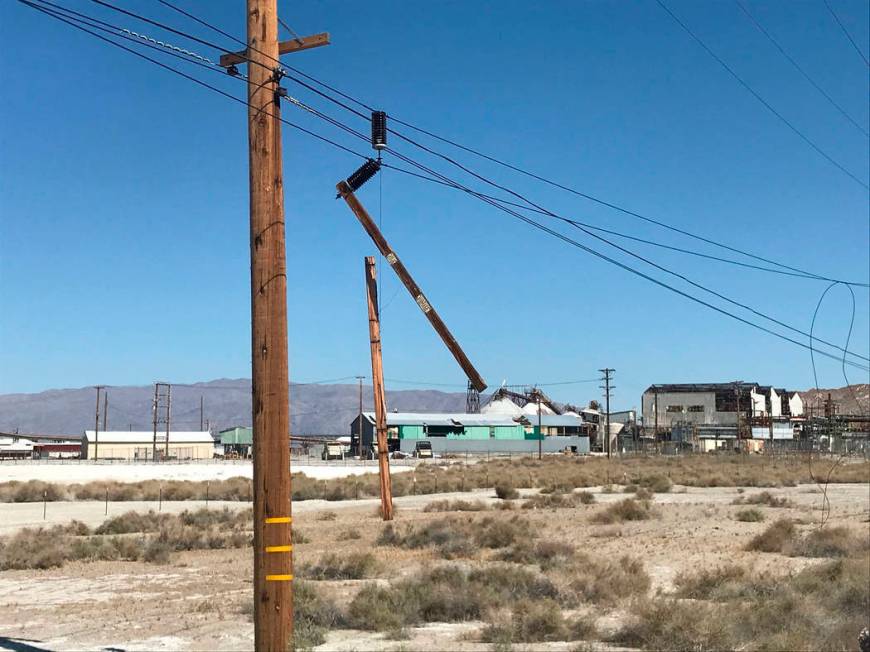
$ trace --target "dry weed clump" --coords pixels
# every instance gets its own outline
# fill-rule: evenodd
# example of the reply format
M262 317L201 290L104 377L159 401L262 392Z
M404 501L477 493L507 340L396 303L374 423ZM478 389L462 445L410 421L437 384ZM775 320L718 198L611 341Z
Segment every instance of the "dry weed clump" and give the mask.
M613 604L626 598L645 595L650 590L651 580L643 564L640 560L627 556L623 556L614 561L599 562L584 554L578 556L567 571L568 585L571 591L579 600L599 604Z
M579 500L573 493L549 493L547 494L537 494L532 496L523 502L521 507L524 509L547 509L572 508L577 506Z
M512 606L509 618L502 617L487 626L481 633L481 640L503 646L508 646L514 643L527 643L574 640L581 638L588 638L591 634L586 621L574 630L569 622L565 619L559 606L555 601L546 599L538 601L524 600Z
M763 512L755 508L741 509L735 513L735 520L742 522L761 522L765 519Z
M790 519L779 519L766 528L764 531L752 538L745 548L749 551L766 552L783 552L786 546L791 544L796 536L797 532L794 521Z
M651 504L647 501L640 501L630 498L628 498L613 504L594 514L591 518L592 522L598 524L608 524L619 523L627 521L634 521L647 520L656 516L656 512L652 509Z
M292 650L309 650L324 643L326 639L326 632L346 625L345 619L338 607L331 601L323 597L309 582L303 581L294 582L293 603L294 628ZM246 616L251 622L254 618L254 605L252 600L247 599L240 606L240 613Z
M303 577L314 580L358 580L375 576L381 566L372 553L352 553L330 553L321 558L316 564L303 566L298 573Z
M541 541L533 542L526 540L522 540L500 553L497 558L503 561L527 565L536 564L543 570L548 570L554 567L560 567L571 560L575 553L574 547L569 544L556 541Z
M480 500L471 501L461 500L438 500L427 504L422 511L427 513L436 512L465 511L484 511L488 509L488 506Z
M481 619L492 609L498 609L525 599L536 601L544 599L555 599L558 595L556 588L549 580L526 569L513 566L488 565L471 571L455 566L445 566L422 572L387 587L368 584L357 594L348 607L348 624L354 628L379 631L394 631L424 622L455 622Z
M580 503L585 505L592 504L596 501L595 495L588 491L581 491L576 493L576 496Z
M731 503L735 505L762 505L775 508L785 508L792 507L793 503L785 497L777 497L766 490L760 493L747 496L740 496Z
M723 649L788 650L856 650L859 633L867 624L867 615L870 611L870 557L866 553L811 565L798 572L781 577L758 575L748 568L729 566L702 572L696 575L682 575L677 578L677 595L704 601L688 605L672 600L650 603L639 603L631 619L611 640L619 644L653 650L666 649L693 650Z
M497 498L504 500L513 500L519 498L519 493L513 485L507 482L499 482L494 487Z
M417 526L410 525L403 528L389 524L383 529L377 540L378 545L389 545L411 549L434 547L442 558L448 559L473 556L479 548L505 548L517 541L530 536L529 523L523 519L516 517L505 519L486 517L480 520L462 520L450 517L433 520Z
M26 528L9 538L0 540L0 566L1 570L59 567L68 561L127 560L142 560L165 564L171 551L202 549L235 548L249 545L251 511L203 510L185 511L178 515L149 514L139 515L132 512L107 520L90 534L87 527L76 521L68 525L34 529Z

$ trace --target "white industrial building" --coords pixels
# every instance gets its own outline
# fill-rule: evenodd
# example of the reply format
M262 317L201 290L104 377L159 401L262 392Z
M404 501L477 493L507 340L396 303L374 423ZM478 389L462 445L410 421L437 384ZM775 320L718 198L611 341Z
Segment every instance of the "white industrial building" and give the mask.
M137 461L168 459L212 459L215 451L215 443L210 431L170 431L167 444L167 432L157 432L156 440L153 431L102 431L86 430L82 443L82 459L107 459Z

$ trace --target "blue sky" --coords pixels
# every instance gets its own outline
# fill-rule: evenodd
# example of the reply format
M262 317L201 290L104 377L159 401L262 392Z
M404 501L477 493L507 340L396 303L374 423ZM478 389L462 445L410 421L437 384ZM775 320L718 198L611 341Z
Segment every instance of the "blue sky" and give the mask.
M332 46L285 57L287 62L392 114L604 199L701 234L820 274L868 281L868 192L813 151L746 92L651 0L635 2L372 2L279 2L283 18L300 33L331 32ZM97 384L147 384L157 379L184 382L250 375L247 151L244 108L9 0L0 4L0 29L5 45L0 130L0 393ZM615 407L637 407L642 389L654 382L750 380L800 389L814 384L808 351L736 323L542 234L471 198L388 170L362 190L359 197L382 222L384 232L491 386L595 378L600 367L615 367ZM300 382L370 373L362 257L376 252L344 204L334 200L334 184L358 166L360 160L284 127L291 377ZM867 140L805 81L731 2L668 1L668 6L784 116L865 183L870 177ZM820 2L748 2L753 14L864 129L868 129L868 69ZM825 283L746 270L633 244L638 252L806 331ZM394 276L382 270L384 365L387 378L464 386L464 377ZM560 213L598 225L695 249L696 243L465 155L474 168ZM830 291L816 324L819 336L840 343L847 334L851 305L846 288ZM235 35L244 36L243 2L177 2ZM82 1L66 5L216 58L216 52ZM867 2L831 0L864 54L870 50ZM122 5L232 47L231 43L150 0L118 0ZM283 115L365 153L368 146L287 105ZM852 350L868 355L868 291L859 287ZM288 92L365 131L367 124L288 82ZM601 397L596 383L552 387L554 398L579 402ZM820 386L843 385L839 362L823 358L818 363ZM244 84L200 69L184 69L241 96ZM394 147L453 176L459 173L393 138ZM852 369L852 382L867 382L867 373ZM573 228L565 233L594 244Z

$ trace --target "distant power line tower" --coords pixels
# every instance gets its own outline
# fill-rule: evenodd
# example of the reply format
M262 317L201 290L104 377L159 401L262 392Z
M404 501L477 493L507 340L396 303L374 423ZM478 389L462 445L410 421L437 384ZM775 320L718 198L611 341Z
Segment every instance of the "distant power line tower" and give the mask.
M471 414L475 414L480 412L480 393L469 379L467 387L466 413Z
M599 387L605 390L605 430L606 452L609 460L612 455L612 441L610 423L610 404L611 392L613 388L611 381L615 369L606 368L598 370L603 374L602 380L605 384Z
M153 460L157 460L157 435L158 425L165 424L166 432L164 452L164 457L168 457L169 449L170 428L171 414L171 384L163 382L155 382L154 387L154 396L152 404L152 418L153 432L152 455Z

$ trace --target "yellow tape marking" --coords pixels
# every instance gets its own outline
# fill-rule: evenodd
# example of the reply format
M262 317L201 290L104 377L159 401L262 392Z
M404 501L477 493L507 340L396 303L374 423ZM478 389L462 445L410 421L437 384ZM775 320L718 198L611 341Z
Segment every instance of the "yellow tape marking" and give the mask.
M264 550L268 553L273 552L288 552L292 551L292 545L280 545L276 546L266 546Z
M284 517L268 517L264 520L266 524L275 523L290 523L292 519L288 516Z
M266 575L266 581L292 581L293 576L288 574L289 575Z

